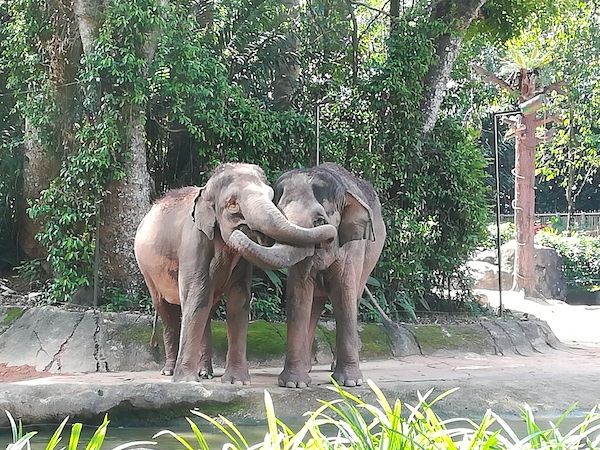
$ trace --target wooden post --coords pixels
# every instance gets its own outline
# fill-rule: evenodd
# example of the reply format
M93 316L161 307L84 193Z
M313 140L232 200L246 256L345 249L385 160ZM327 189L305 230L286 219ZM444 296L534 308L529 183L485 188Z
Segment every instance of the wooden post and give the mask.
M532 108L523 108L529 99L522 95L520 107L523 112L521 117L524 128L522 133L514 133L516 138L515 147L515 195L514 202L516 237L517 245L515 255L512 290L523 290L526 296L532 296L535 291L534 225L535 221L535 152L538 141L535 137L536 124L535 119L537 111L541 105L541 101ZM529 84L526 89L520 91L534 92L534 80L525 75L522 85Z
M553 136L553 130L548 130L536 137L537 127L559 120L555 115L538 119L537 112L543 107L546 93L552 90L562 93L561 87L564 83L553 84L541 90L537 90L535 85L536 77L535 72L521 68L518 86L515 88L479 66L473 66L475 70L485 76L484 80L494 83L510 92L518 92L521 113L502 120L511 127L504 138L515 138L515 197L513 203L513 207L515 211L516 247L514 267L513 290L523 290L526 296L533 296L537 294L535 283L535 253L534 249L535 195L535 153L537 145L541 142L549 142Z

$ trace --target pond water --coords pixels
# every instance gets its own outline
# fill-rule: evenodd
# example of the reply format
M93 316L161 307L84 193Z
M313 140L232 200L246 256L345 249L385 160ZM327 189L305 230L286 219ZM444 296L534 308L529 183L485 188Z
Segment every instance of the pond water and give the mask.
M152 436L161 429L160 427L134 428L113 427L109 426L108 431L102 449L111 450L121 444L136 441L152 441ZM250 445L262 442L266 431L266 423L243 423L236 425ZM193 420L200 427L211 449L221 449L224 443L229 442L220 431L198 419ZM39 433L31 439L31 450L44 450L57 426L32 427ZM156 439L157 445L140 446L139 448L153 448L163 450L177 450L185 448L171 436L163 436ZM172 426L164 427L183 437L193 448L197 448L196 439L186 422ZM504 418L513 431L521 438L527 435L526 426L523 420L516 417ZM566 417L560 427L561 433L566 433L583 422L583 417ZM79 448L84 448L95 431L95 427L87 426L82 431ZM0 429L0 449L4 448L10 441L10 429ZM302 427L303 421L299 419L283 420L291 428L296 431ZM549 428L549 421L556 422L558 418L535 419L541 429ZM67 445L70 426L63 432L62 447ZM460 423L455 425L457 427L466 426ZM490 429L495 430L499 428L494 425ZM595 432L594 437L599 435ZM509 436L503 432L504 436Z
M152 436L162 429L168 429L183 437L193 448L197 448L197 441L189 425L182 424L162 428L158 426L154 427L133 427L129 428L119 427L113 427L109 425L102 449L110 450L121 444L136 441L153 441ZM57 427L53 425L29 427L24 430L38 432L30 441L32 450L44 450ZM200 419L193 421L199 426L211 448L220 449L224 443L229 442L223 434L214 427L204 423ZM260 442L264 439L264 435L266 431L266 424L246 424L236 425L250 445ZM163 450L179 450L184 448L176 439L170 436L162 436L155 439L156 445L139 446L139 448L151 448ZM81 435L78 448L85 448L97 428L92 426L84 426ZM0 449L4 449L11 441L11 431L0 427ZM71 428L68 424L63 433L60 448L67 445Z

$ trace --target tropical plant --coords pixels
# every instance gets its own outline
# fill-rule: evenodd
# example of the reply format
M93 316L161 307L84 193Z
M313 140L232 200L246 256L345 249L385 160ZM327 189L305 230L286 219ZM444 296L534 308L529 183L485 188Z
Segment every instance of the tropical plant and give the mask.
M46 450L54 450L58 448L69 450L77 450L78 446L81 442L81 433L83 426L82 422L73 424L70 433L67 446L58 447L62 439L62 433L70 417L66 417L57 428L48 442L46 446ZM9 421L11 429L13 442L6 447L6 450L31 450L31 438L38 433L33 431L23 435L22 424L20 420L17 425L10 412L6 411ZM101 450L103 446L109 423L108 417L106 414L102 423L97 428L85 447L86 450ZM147 441L136 441L119 445L111 450L122 450L143 445L155 445L157 442Z
M398 398L392 404L374 382L366 380L376 399L376 404L368 403L335 384L331 389L338 393L339 398L332 401L320 401L323 405L315 411L305 413L306 421L299 431L295 432L283 422L277 418L271 397L266 390L264 395L268 429L262 442L251 444L231 421L222 416L212 417L197 411L192 412L219 430L228 441L223 448L240 450L309 449L432 449L507 449L514 450L526 448L575 450L582 447L594 449L600 446L600 417L595 408L578 424L565 433L558 428L574 407L565 412L555 423L550 422L550 428L544 429L537 423L530 407L526 404L521 410L521 416L526 425L527 435L521 437L498 415L488 409L480 423L464 418L441 419L434 411L434 405L457 389L449 390L432 399L433 388L424 394L417 393L418 401L416 405L403 404ZM170 430L159 431L154 437L170 436L187 448L209 449L208 443L199 426L187 418L196 440L194 444Z

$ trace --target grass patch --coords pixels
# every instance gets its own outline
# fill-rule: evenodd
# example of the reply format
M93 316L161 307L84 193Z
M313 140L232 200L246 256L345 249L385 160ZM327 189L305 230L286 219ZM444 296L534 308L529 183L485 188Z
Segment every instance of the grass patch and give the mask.
M476 347L480 345L486 345L488 336L484 330L479 327L464 325L466 326L454 325L450 328L437 325L421 325L419 326L410 326L422 351L426 354L434 351L443 350L464 350L465 348Z
M390 339L383 327L375 324L364 324L361 331L359 333L362 344L360 354L362 358L379 358L391 356L390 345Z
M248 334L248 357L262 359L266 359L272 357L279 357L285 354L286 350L286 328L285 324L278 324L268 323L264 321L255 321L250 324Z
M273 323L268 323L264 321L256 321L249 324L247 343L247 354L248 358L263 360L284 355L286 350L286 328L285 324ZM225 356L227 352L227 332L226 323L213 321L212 325L213 351L217 354Z
M119 329L116 333L121 341L125 345L134 343L137 344L149 344L152 334L152 327L145 323L143 324L128 324L127 326L119 327ZM161 339L158 339L159 343L163 343ZM161 330L157 330L157 333L163 331Z

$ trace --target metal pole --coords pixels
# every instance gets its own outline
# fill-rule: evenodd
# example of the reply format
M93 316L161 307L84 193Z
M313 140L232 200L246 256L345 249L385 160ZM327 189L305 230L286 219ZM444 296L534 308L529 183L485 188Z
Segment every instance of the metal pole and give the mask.
M498 316L502 318L503 310L502 290L501 251L500 220L501 211L500 194L500 183L499 162L498 139L498 131L497 118L501 116L520 113L519 109L518 110L508 111L496 113L493 113L493 126L495 166L496 192L496 225L497 227L496 238L498 265L498 282L499 304Z
M316 165L320 165L320 106L318 103L316 106Z
M96 220L96 228L95 245L94 268L93 293L93 304L94 308L98 308L99 274L100 250L100 211L101 207L99 204L98 208Z
M497 255L498 261L498 282L499 304L498 316L502 317L503 312L502 289L501 253L500 219L501 206L500 201L500 190L499 167L498 141L497 133L497 117L495 113L493 117L494 127L494 144L495 166L496 190L496 224L497 228L496 235Z

